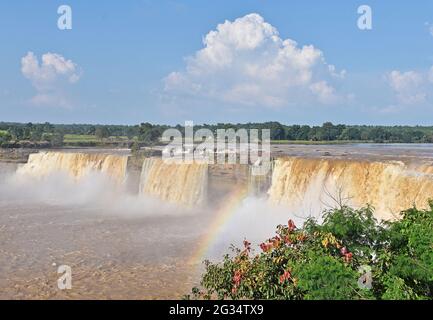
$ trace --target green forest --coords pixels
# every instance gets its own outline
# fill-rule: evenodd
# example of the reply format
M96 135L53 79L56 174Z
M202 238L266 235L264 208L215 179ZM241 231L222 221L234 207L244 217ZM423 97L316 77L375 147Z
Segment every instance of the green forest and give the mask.
M0 146L5 148L12 147L46 147L79 146L128 145L139 143L143 145L153 145L158 143L163 131L170 128L175 128L182 132L185 128L181 125L174 126L143 123L136 125L108 125L74 124L28 123L18 123L0 122ZM318 143L323 142L328 143L363 142L386 143L433 143L433 126L378 126L334 124L329 121L320 126L298 125L285 125L278 122L265 122L263 123L253 123L237 124L225 123L194 125L195 130L206 128L216 133L216 129L270 129L273 143L295 142L302 143Z

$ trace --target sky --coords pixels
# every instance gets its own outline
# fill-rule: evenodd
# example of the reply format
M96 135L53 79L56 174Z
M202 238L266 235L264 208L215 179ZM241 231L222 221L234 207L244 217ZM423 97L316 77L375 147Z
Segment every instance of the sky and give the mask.
M326 121L349 124L418 125L433 125L433 2L428 0L411 1L363 1L341 0L317 1L308 0L192 1L154 1L146 0L102 1L71 0L53 1L18 0L0 3L0 121L68 123L133 124L144 122L171 124L193 121L199 123L278 121L285 124L320 124ZM62 4L71 7L72 29L59 30L58 20L65 21L58 9ZM371 28L359 28L359 22L366 27L366 11L357 12L361 4L371 8Z

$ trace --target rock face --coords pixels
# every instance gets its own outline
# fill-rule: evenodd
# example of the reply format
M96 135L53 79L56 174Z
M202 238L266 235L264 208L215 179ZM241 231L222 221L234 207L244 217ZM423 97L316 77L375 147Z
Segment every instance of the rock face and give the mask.
M18 148L39 149L43 149L52 147L52 145L47 141L41 141L37 142L22 140L24 141L12 141L2 144L3 149L4 148L11 148L9 149Z
M36 149L14 148L0 148L0 162L9 162L22 163L26 163L28 160L29 155L33 153L37 153L39 151Z

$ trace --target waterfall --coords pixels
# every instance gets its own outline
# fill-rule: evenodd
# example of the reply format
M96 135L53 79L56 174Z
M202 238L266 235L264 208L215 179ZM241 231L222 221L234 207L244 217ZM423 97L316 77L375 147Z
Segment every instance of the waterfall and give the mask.
M208 168L207 164L189 164L167 163L159 158L146 158L143 164L140 182L140 193L156 197L163 200L188 206L192 206L200 204L205 201L207 191L208 173Z
M75 179L79 179L91 172L100 172L115 180L117 182L122 183L126 176L126 172L128 157L124 156L106 154L55 152L41 152L30 155L27 163L16 171L21 175L28 175L36 177L41 177L58 172L66 173Z
M261 196L267 190L270 203L285 206L293 213L305 216L312 214L318 216L324 209L336 206L340 203L355 207L360 207L369 204L373 206L377 217L383 219L396 219L401 211L415 205L419 208L425 208L429 199L433 197L433 165L427 162L379 161L320 158L285 157L275 159L271 176L257 176L243 172L243 182L249 185L251 195ZM164 201L191 207L205 203L208 191L208 175L217 175L208 171L208 165L197 163L187 164L171 163L159 158L146 158L143 163L139 184L139 193L158 198ZM41 177L62 171L77 180L92 172L99 172L119 183L123 183L126 179L128 156L93 153L42 152L30 155L27 163L17 169L17 174L37 177ZM214 187L220 181L236 181L231 178L239 169L229 167L220 169ZM225 174L224 171L234 171L232 175Z
M433 198L433 166L424 164L408 164L398 161L362 161L334 159L293 158L281 158L276 160L272 178L272 183L268 193L271 202L288 206L294 211L301 210L308 214L334 206L339 202L356 207L364 206L368 203L375 207L376 217L382 219L393 219L398 218L398 213L415 205L419 208L426 208L428 199Z

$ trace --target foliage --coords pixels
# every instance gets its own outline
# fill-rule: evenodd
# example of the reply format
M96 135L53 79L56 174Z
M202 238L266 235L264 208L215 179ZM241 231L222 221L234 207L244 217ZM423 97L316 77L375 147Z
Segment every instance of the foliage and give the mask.
M95 129L95 135L99 140L103 140L104 138L108 138L110 135L110 133L107 127L103 126L101 126Z
M165 128L160 126L155 126L149 123L143 123L140 125L139 132L139 140L143 142L148 145L152 145L158 143L160 139Z
M12 139L12 137L9 133L8 131L4 130L0 130L0 145L3 145L1 144L6 143Z
M400 220L392 222L378 223L373 214L373 208L368 207L356 210L346 206L324 212L322 224L310 218L302 228L297 228L291 220L285 225L278 225L276 235L261 244L259 253L255 253L250 243L245 239L243 249L232 248L234 254L225 256L220 263L205 262L206 270L202 277L201 288L193 288L193 298L246 299L433 299L433 201L428 210L409 209L403 212ZM366 268L371 271L371 278L367 272Z
M259 137L262 129L271 129L271 141L280 142L318 143L322 142L331 143L364 142L394 142L417 143L433 143L433 127L385 126L352 126L340 124L335 125L330 122L326 122L321 126L295 125L285 125L275 122L235 124L226 123L194 125L194 130L209 129L216 135L217 129L259 129ZM118 137L125 137L131 141L137 138L142 144L153 145L159 142L164 130L171 128L175 128L184 133L184 127L180 125L172 126L143 123L131 126L121 125L62 124L51 124L47 122L39 124L29 123L25 124L0 122L0 144L5 145L18 141L51 142L49 138L55 133L62 133L57 135L55 142L59 145L61 135L70 136L93 136L95 141L87 141L81 140L72 142L73 145L94 145L109 137Z

